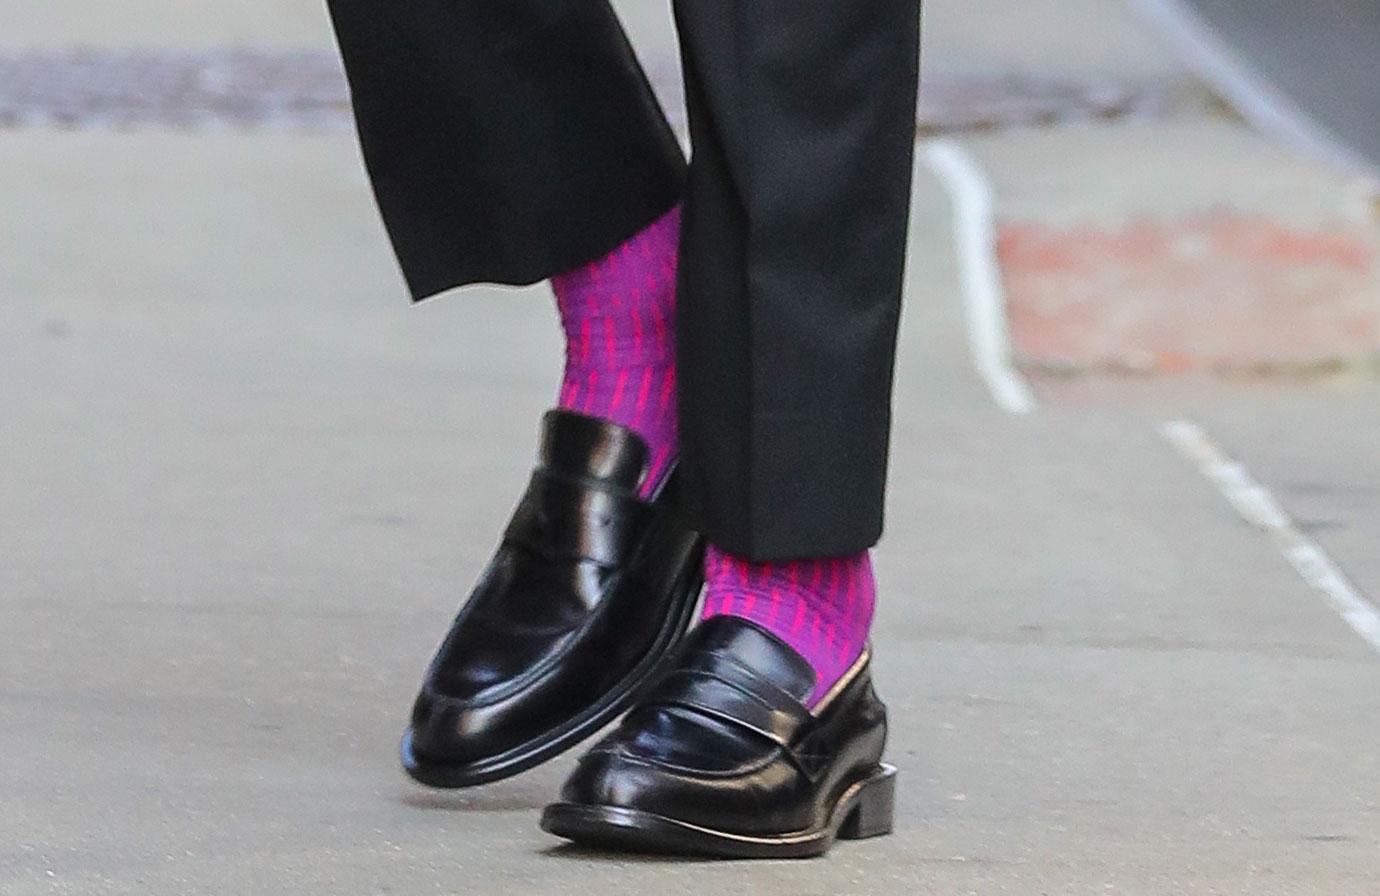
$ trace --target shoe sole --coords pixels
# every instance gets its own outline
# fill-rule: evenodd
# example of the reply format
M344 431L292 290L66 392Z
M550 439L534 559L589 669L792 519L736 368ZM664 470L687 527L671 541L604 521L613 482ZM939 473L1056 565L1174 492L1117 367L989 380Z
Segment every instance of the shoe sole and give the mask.
M566 751L602 728L629 708L688 630L693 619L703 581L702 543L696 543L675 587L679 592L678 610L669 616L650 649L633 669L598 702L560 726L519 746L492 757L466 764L436 764L419 759L412 747L413 731L410 726L403 735L400 748L402 766L407 775L419 783L438 789L457 789L476 786L508 778L530 769Z
M883 763L844 791L823 826L816 830L775 835L746 835L715 829L648 812L616 806L556 803L545 808L540 823L542 830L584 846L627 852L741 859L776 859L813 857L825 854L837 839L852 840L888 835L893 829L896 768Z

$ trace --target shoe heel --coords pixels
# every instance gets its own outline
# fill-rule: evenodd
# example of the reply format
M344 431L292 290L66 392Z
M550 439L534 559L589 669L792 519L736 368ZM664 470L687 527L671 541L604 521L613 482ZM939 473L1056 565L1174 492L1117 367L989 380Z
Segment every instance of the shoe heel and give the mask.
M837 836L841 839L854 840L886 835L892 832L894 822L895 788L896 769L885 765L880 767L877 773L862 785L847 816L839 828Z

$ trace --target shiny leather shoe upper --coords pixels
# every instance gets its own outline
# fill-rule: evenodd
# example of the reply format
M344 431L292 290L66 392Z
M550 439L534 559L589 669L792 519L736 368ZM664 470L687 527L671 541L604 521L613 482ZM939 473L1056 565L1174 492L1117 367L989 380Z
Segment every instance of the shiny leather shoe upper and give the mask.
M879 765L886 737L886 712L873 690L866 655L813 713L804 706L816 678L806 660L762 627L734 616L713 617L691 632L667 674L642 698L617 729L589 750L563 788L560 802L548 808L542 825L553 833L602 845L730 855L807 855L821 852L841 829L857 790L879 780L887 786L884 828L890 830L890 768Z
M550 757L613 719L687 627L700 584L701 543L677 518L675 473L649 502L638 497L638 485L648 465L648 448L632 430L571 412L553 409L544 416L540 462L494 556L454 622L427 673L403 747L404 765L416 779L438 786L464 786L511 775Z

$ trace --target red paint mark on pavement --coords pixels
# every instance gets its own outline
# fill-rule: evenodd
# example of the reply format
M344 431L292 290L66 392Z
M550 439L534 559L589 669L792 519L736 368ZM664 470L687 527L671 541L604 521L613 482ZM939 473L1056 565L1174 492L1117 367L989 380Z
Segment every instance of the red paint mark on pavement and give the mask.
M1219 210L1169 219L1141 219L1113 227L1089 222L1066 227L1016 221L999 226L998 253L1005 276L1014 349L1022 364L1053 368L1142 370L1169 373L1214 370L1312 366L1380 353L1380 243L1374 230L1344 221L1310 228L1292 227L1263 216Z

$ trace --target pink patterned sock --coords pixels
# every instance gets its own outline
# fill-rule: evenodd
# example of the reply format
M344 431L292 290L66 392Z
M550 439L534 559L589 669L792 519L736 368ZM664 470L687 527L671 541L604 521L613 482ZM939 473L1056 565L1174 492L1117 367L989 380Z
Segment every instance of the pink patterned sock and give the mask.
M818 678L808 706L814 707L851 666L865 647L874 610L876 587L869 551L846 557L756 563L732 556L710 545L705 558L706 592L702 616L733 615L759 623L808 659Z
M677 441L674 347L674 309L680 213L679 204L605 256L551 279L566 340L566 361L559 401L560 407L628 426L645 439L652 454L651 468L641 490L644 497L653 492L675 456Z

